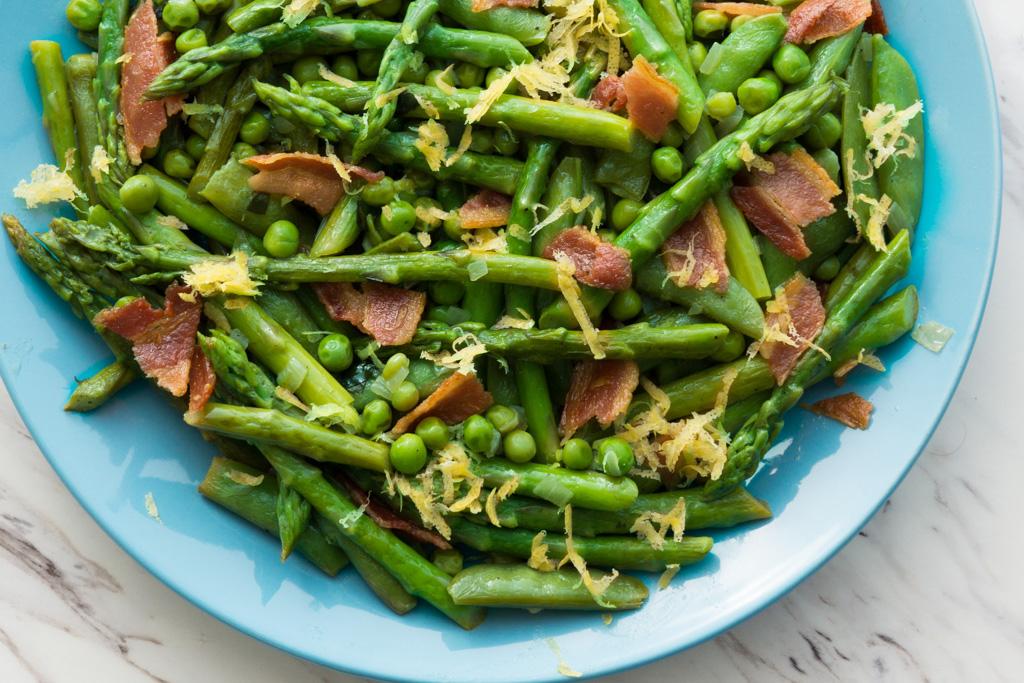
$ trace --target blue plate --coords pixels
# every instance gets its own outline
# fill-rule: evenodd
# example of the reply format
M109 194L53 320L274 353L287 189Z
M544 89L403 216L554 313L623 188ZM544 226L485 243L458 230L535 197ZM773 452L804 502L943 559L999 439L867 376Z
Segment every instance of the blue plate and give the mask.
M877 407L870 430L861 433L798 410L791 417L772 458L752 482L752 492L770 502L776 519L737 531L717 534L713 557L680 573L669 589L653 593L648 605L605 626L598 615L493 613L479 629L465 633L426 606L401 619L385 610L350 571L331 581L297 557L282 566L274 540L202 499L195 490L213 452L156 391L140 381L95 414L82 416L61 411L75 378L101 368L109 354L86 324L70 316L67 308L6 247L2 249L2 376L20 412L49 461L83 506L126 551L185 598L253 637L322 664L368 676L408 681L559 681L552 641L568 664L586 675L604 674L642 664L713 637L776 600L825 562L867 521L912 465L943 413L965 366L981 319L994 261L1001 192L1001 160L995 96L982 36L969 0L886 0L893 41L917 68L923 87L928 135L926 200L910 278L921 289L921 319L938 321L958 331L942 353L935 355L906 339L881 353L888 373L859 372L849 387L869 397ZM18 214L32 230L45 228L47 214L28 211L11 197L10 188L51 155L40 121L40 108L27 48L29 39L61 39L69 54L78 48L63 19L63 2L8 3L0 48L0 89L10 98L0 110L0 148L6 150L0 173L0 210ZM146 494L152 494L161 522L146 514Z

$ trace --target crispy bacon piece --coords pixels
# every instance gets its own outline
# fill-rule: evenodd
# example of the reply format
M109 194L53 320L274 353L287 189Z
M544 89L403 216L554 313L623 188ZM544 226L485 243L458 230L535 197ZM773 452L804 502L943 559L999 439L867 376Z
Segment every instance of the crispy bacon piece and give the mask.
M695 2L693 5L693 11L710 10L716 10L732 16L759 16L768 14L781 13L783 8L769 5L758 4L746 2Z
M412 339L426 304L426 294L383 283L365 282L360 292L351 283L319 283L314 285L314 289L332 319L351 323L383 345L400 345L409 343Z
M472 0L471 9L474 12L480 12L499 7L528 8L535 8L539 6L539 0Z
M606 427L626 411L639 381L639 369L636 362L628 360L586 360L577 364L573 370L570 387L560 421L560 429L563 437L568 438L592 418L596 418L601 426Z
M94 323L131 341L135 358L139 366L147 376L156 380L159 385L175 396L183 396L188 388L196 336L201 316L202 302L188 287L173 285L167 288L165 308L161 310L154 309L143 299L137 299L123 306L105 309L96 315Z
M880 0L872 0L871 16L866 20L864 30L873 34L887 35L889 32L885 15Z
M660 140L670 122L675 119L678 107L678 90L672 83L660 75L655 68L642 56L638 55L634 60L632 66L621 78L627 100L626 105L628 116L633 125L652 141Z
M604 241L584 227L577 226L560 232L548 245L543 252L544 258L554 259L557 254L562 254L568 257L575 267L575 276L578 281L594 287L616 291L621 291L629 288L632 281L631 263L628 252L620 247Z
M776 329L788 337L792 343L781 341L767 341L760 346L760 353L767 361L779 386L784 382L805 350L809 348L823 327L826 315L819 291L815 283L801 273L797 273L784 284L774 301L770 303L765 323L767 329Z
M756 169L749 174L750 186L735 186L731 192L732 198L750 222L784 253L797 260L807 258L811 253L804 240L802 229L809 224L836 212L831 199L842 192L824 170L811 156L800 148L789 154L780 152L769 155L765 160L771 164L771 172L767 169Z
M479 192L464 203L458 211L460 224L463 229L478 229L493 228L507 225L512 207L512 199L508 196L488 189Z
M712 201L707 201L695 218L684 224L666 240L662 253L663 263L677 285L701 288L712 286L722 295L728 290L729 272L725 259L726 249L726 234L716 207Z
M333 477L344 486L355 503L360 507L365 506L364 510L367 516L375 522L379 527L392 530L412 540L423 542L444 550L451 549L451 545L437 533L426 529L405 518L400 516L387 505L373 498L349 477L341 474L337 474Z
M358 166L333 161L328 157L307 153L275 153L249 157L242 162L259 172L248 180L250 187L255 191L289 196L310 206L322 215L328 214L340 199L345 187L345 182L335 164L339 163L346 173L359 177L370 183L378 182L384 176L383 172L374 172Z
M136 165L142 162L141 154L144 149L157 147L161 134L167 126L168 117L181 111L184 96L175 96L157 100L144 100L143 94L158 74L174 60L173 38L169 33L161 37L158 33L158 24L152 0L146 0L140 4L132 15L125 29L124 38L124 58L121 77L121 111L129 160Z
M799 44L804 43L813 43L825 38L836 36L847 32L867 20L872 13L872 0L805 0L789 14L789 27L785 38L787 42Z
M189 379L189 412L193 413L201 411L212 396L216 385L217 378L212 364L198 344L194 347L191 364Z
M591 101L596 104L598 108L617 113L626 109L628 100L622 79L618 76L607 74L598 82L591 95Z
M430 417L438 417L449 425L459 423L471 416L483 412L493 405L493 398L476 376L456 372L444 380L435 391L397 421L391 433L395 435L400 435L414 428L423 419Z
M864 430L869 426L871 414L874 408L872 403L853 392L840 395L820 400L808 407L812 412L837 421L851 428Z

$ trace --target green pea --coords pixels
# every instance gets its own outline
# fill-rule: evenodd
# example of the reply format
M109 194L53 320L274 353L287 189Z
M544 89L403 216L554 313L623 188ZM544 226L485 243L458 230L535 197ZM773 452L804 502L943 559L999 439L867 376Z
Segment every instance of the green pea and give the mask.
M684 143L686 135L680 124L676 121L670 121L662 137L661 142L665 146L678 148Z
M386 381L390 381L395 378L400 374L407 372L410 364L409 358L403 353L396 353L389 358L381 372L382 378Z
M401 10L403 6L402 0L381 0L372 6L374 13L383 18L391 18L396 16Z
M321 364L330 372L341 372L349 368L353 361L353 351L351 342L345 334L333 333L322 338L318 344L317 355Z
M494 150L499 154L503 156L513 156L517 153L519 146L519 138L509 129L503 127L495 128L493 136L493 142Z
M443 225L444 232L447 237L454 241L461 242L463 234L464 234L458 214L455 213L444 220Z
M504 435L509 433L516 429L519 425L519 415L513 408L500 404L496 404L487 410L486 417L499 432Z
M597 460L599 468L605 473L611 476L622 476L628 473L635 465L635 458L632 447L623 439L618 437L609 437L597 443Z
M474 415L463 422L463 438L467 447L476 453L489 457L494 455L500 442L500 434L490 422L482 415Z
M188 155L198 162L203 156L205 152L207 143L206 139L196 134L192 134L187 139L185 143L185 150Z
M359 79L359 73L357 64L355 58L348 54L343 54L334 58L331 65L331 70L336 74L346 79L354 81Z
M811 62L805 51L795 44L785 43L777 50L772 60L772 66L775 72L782 81L788 84L800 83L807 78L811 70Z
M422 439L415 434L406 434L402 435L391 444L389 455L392 466L401 473L409 475L416 474L425 466L427 458L427 449Z
M286 258L294 255L298 250L300 237L298 227L292 222L284 219L273 222L268 228L263 237L263 245L269 255L278 258Z
M377 207L381 207L392 201L395 195L395 189L394 182L390 177L385 177L375 183L365 185L362 190L361 194L361 198L363 202L370 206Z
M403 72L400 80L407 83L423 83L430 70L429 65L421 59L413 61Z
M391 202L382 209L380 222L382 229L390 235L395 236L410 231L415 224L416 220L415 210L411 203L401 200L397 200Z
M642 311L643 303L641 296L634 289L630 288L616 293L609 304L609 313L614 320L621 321L629 320L637 316Z
M617 238L617 234L614 230L608 229L601 229L596 232L599 239L605 242L611 243Z
M419 402L420 397L418 389L415 384L409 381L403 381L399 386L392 390L391 401L393 407L400 412L407 412L416 406Z
M194 0L168 0L163 9L162 16L163 20L167 27L173 31L178 32L191 28L199 21L199 10Z
M681 154L676 148L670 147L661 147L654 151L651 158L652 171L657 178L663 182L671 184L677 181L682 177L683 171L683 159Z
M752 15L738 15L732 19L729 25L730 32L736 31L754 18Z
M271 125L269 119L262 113L258 111L251 111L245 117L239 132L239 136L243 142L252 145L258 145L263 143L269 138L271 131Z
M165 155L163 163L163 169L166 174L172 177L180 179L186 179L191 178L195 171L195 162L193 158L187 154L184 150L175 149L170 151Z
M729 24L729 18L727 14L717 10L702 10L695 15L693 21L693 30L694 34L700 37L705 38L721 33Z
M781 88L769 78L755 77L746 80L738 87L738 97L739 103L748 114L755 115L765 110L777 101L781 93Z
M522 430L515 430L506 435L503 440L503 445L505 457L515 463L525 463L530 461L535 457L537 449L534 438L529 432Z
M783 88L784 84L777 74L773 71L768 69L763 69L756 75L761 78L765 78L771 81L779 88L780 93Z
M227 10L232 4L232 0L195 0L197 7L203 14L210 15L220 14Z
M631 225L636 219L643 207L643 203L630 199L620 199L613 207L611 215L611 222L614 229L621 232Z
M429 71L424 82L427 86L437 87L443 91L449 88L456 87L456 82L453 70L448 69L442 70L436 70Z
M734 331L730 331L723 341L721 347L710 357L717 362L730 362L742 356L746 349L746 342L745 337L741 333Z
M381 399L376 399L371 401L364 407L361 418L361 427L364 434L371 436L382 432L390 426L392 415L390 405L385 401Z
M427 417L419 422L415 430L415 432L431 450L439 450L449 443L449 432L448 427L439 417Z
M248 143L244 142L237 142L232 148L232 156L239 161L258 155L258 152L255 147Z
M376 78L378 74L379 69L383 56L383 50L377 49L371 50L365 49L357 52L356 59L359 72L366 78Z
M490 128L482 128L473 130L472 139L469 150L478 153L487 153L491 151L493 147L494 136Z
M312 81L322 80L321 70L327 68L326 62L323 58L317 57L304 57L295 61L291 70L292 75L301 85Z
M416 169L410 169L403 180L410 181L413 192L418 193L428 193L434 188L436 181L434 177L428 172Z
M463 567L463 556L459 551L454 549L439 549L435 550L432 558L432 563L448 575L453 576L462 571Z
M834 148L840 139L842 134L842 123L834 114L827 112L813 122L801 139L807 148L813 151Z
M691 64L695 72L699 72L708 54L708 49L703 43L695 41L688 46L687 50Z
M119 190L119 196L122 204L133 214L139 215L149 212L155 207L159 194L156 184L148 175L136 175L129 178L124 182Z
M102 6L100 0L71 0L66 7L66 16L68 20L75 29L86 32L91 32L97 30L100 20L102 12Z
M591 467L593 460L593 450L590 444L585 440L581 438L574 438L566 442L562 449L562 462L567 468L575 470L586 470Z
M501 67L492 67L487 71L484 83L488 88L493 82L502 78L508 74L507 70Z
M814 278L820 281L828 282L833 280L837 276L842 264L837 256L833 255L822 261L814 272Z
M192 50L202 48L208 45L206 33L200 28L191 28L179 34L175 41L175 49L180 54L184 54Z
M430 298L435 304L442 305L453 305L459 303L462 299L465 292L465 288L463 284L458 282L442 281L433 282L428 285L428 293Z
M479 86L483 84L485 80L485 73L483 69L477 65L466 62L461 62L456 66L454 70L457 81L462 88L470 88Z
M736 111L737 105L736 97L731 92L724 91L715 93L706 99L706 111L709 116L719 121L729 117Z
M838 185L840 180L840 168L841 166L839 158L835 151L831 149L822 149L813 153L812 156L815 160L826 172L833 181Z

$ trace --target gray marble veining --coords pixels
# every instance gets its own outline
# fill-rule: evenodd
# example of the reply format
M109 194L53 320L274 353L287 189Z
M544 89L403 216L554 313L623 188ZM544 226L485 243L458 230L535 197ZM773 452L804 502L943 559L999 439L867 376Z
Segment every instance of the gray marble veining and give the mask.
M884 508L846 549L784 599L742 625L706 644L633 672L603 679L611 683L698 680L737 681L1015 681L1024 667L1024 592L1019 577L1024 558L1018 522L1024 518L1024 499L1019 490L1024 471L1019 434L1021 399L1014 385L1024 380L1019 297L1024 288L1024 127L1024 6L1014 0L976 0L993 60L1001 101L1006 181L1002 240L991 300L974 355L952 405L920 461ZM140 568L104 534L73 499L42 458L4 392L0 398L0 441L5 458L0 484L0 680L6 682L156 681L345 682L360 680L309 664L247 638L191 606Z

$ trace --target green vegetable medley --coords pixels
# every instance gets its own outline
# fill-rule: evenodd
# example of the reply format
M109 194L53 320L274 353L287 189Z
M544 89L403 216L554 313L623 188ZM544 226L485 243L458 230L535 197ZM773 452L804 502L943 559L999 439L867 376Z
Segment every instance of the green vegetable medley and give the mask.
M294 550L331 576L350 563L382 601L399 615L425 601L467 630L479 624L487 607L614 610L639 608L649 597L645 584L622 571L665 572L662 583L712 551L704 531L766 519L771 511L744 488L807 388L863 365L885 371L875 352L910 332L918 313L915 288L892 289L906 274L923 191L923 112L912 68L885 39L884 18L855 10L869 3L802 0L691 4L690 0L366 0L70 0L66 16L89 48L66 59L54 41L30 43L56 165L40 165L14 192L30 205L66 201L74 214L33 235L5 215L6 232L24 263L107 341L115 360L76 387L65 409L94 411L139 376L188 401L184 417L220 451L199 489L205 497L280 538L282 559ZM871 404L846 393L810 407L853 427L867 428Z

